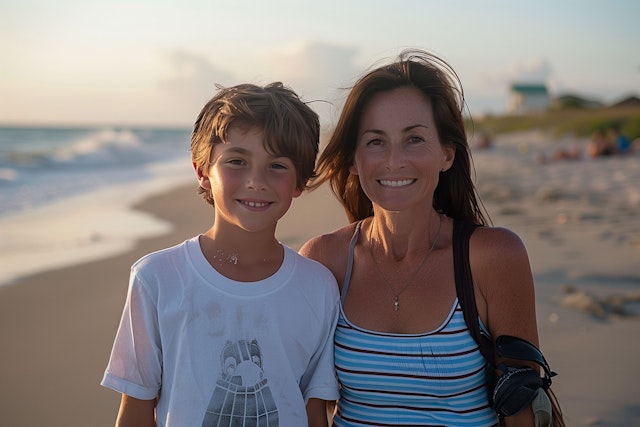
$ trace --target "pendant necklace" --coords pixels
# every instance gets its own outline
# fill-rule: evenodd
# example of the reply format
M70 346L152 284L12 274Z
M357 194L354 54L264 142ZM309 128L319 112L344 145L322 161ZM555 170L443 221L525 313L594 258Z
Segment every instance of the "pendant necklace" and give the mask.
M377 264L373 254L373 246L372 244L369 253L374 266L378 274L383 280L394 296L394 310L398 313L400 306L399 301L399 297L413 281L424 265L427 259L434 249L438 240L443 220L441 215L440 218L439 226L434 240L430 248L426 253L423 259L417 269L410 277L410 278L399 292L396 292L391 284L384 275ZM373 220L371 226L369 233L369 241L372 242L373 224Z

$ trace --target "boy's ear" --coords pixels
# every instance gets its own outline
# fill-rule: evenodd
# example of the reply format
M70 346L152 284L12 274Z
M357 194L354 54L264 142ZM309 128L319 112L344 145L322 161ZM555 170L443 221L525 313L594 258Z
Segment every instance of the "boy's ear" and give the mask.
M197 179L200 187L209 190L211 189L211 185L209 177L204 174L202 169L203 168L199 167L194 161L193 166L196 173Z
M298 197L302 194L303 190L301 190L297 188L296 188L293 193L293 198L297 198Z

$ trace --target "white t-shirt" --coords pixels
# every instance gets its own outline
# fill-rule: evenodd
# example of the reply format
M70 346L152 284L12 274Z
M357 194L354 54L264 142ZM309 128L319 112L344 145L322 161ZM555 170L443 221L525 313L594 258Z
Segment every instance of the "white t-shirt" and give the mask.
M284 245L284 260L278 271L270 277L257 282L236 282L221 275L208 263L201 251L198 236L176 246L147 255L132 266L128 295L108 366L101 384L132 397L149 400L158 396L157 421L159 426L221 426L252 425L294 427L307 425L305 405L309 398L335 400L339 396L333 358L333 331L337 320L339 295L333 274L321 264L303 257ZM240 424L238 420L246 420L249 424Z

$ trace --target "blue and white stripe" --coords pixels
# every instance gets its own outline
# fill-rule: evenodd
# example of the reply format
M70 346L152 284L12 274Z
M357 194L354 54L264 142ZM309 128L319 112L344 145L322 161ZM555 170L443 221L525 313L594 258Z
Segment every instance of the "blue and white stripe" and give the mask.
M422 334L391 334L366 330L349 323L342 309L335 335L335 363L341 386L341 397L334 422L337 427L374 426L431 426L484 427L497 425L496 414L488 404L485 382L485 362L464 321L462 310L456 300L445 322L437 330Z

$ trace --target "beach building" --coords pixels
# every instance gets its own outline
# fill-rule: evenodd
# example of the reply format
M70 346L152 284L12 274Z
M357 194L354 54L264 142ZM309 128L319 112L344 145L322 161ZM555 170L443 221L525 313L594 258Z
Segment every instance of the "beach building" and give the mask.
M535 84L513 83L510 88L508 109L510 113L517 114L524 114L533 112L546 110L551 105L551 99L549 93L545 84Z

